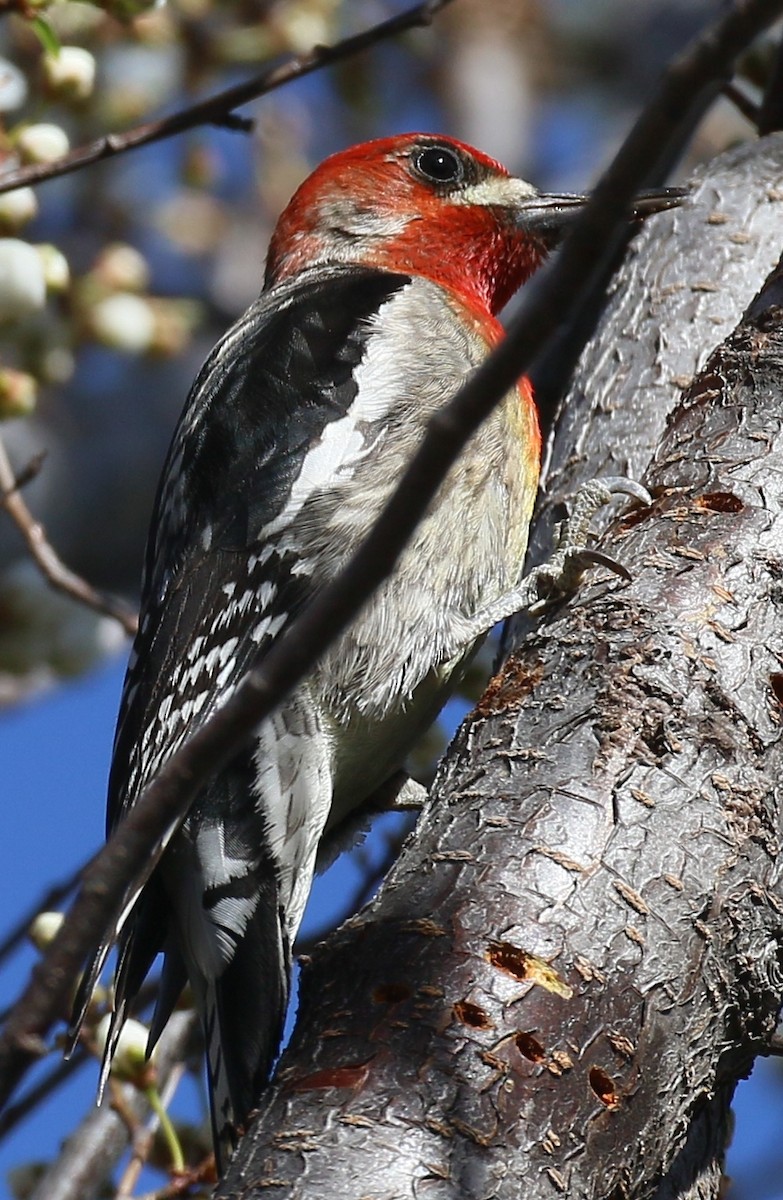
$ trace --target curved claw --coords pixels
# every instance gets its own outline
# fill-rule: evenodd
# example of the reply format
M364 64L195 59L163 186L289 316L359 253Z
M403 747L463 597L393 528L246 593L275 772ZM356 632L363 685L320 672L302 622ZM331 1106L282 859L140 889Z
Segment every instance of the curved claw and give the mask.
M590 565L603 566L629 583L633 579L633 575L622 563L598 550L585 549L575 553L574 557L578 559L579 565L586 567Z
M610 495L624 494L636 499L641 503L649 506L653 504L653 499L649 492L639 483L625 476L597 478L594 482L603 486Z
M539 614L579 587L585 569L591 565L601 565L626 581L631 581L631 573L620 563L600 551L587 548L591 519L616 494L626 495L646 505L652 505L652 497L641 485L625 477L609 477L590 481L582 485L574 498L570 516L560 524L555 552L546 562L529 573L515 588L495 601L483 607L466 620L463 627L465 644L485 634L493 625L524 609L531 615Z

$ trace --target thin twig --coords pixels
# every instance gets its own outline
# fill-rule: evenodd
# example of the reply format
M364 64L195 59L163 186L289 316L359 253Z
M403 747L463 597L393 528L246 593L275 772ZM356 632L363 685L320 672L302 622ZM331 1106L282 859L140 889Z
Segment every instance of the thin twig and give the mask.
M73 891L77 884L83 869L83 864L67 878L51 886L45 894L19 918L0 943L0 964L27 938L29 928L37 916L43 912L51 911L66 897Z
M192 1189L200 1185L207 1185L210 1195L216 1181L214 1156L210 1155L195 1167L191 1169L185 1174L175 1179L166 1186L153 1192L145 1193L139 1196L137 1200L177 1200L181 1197L187 1197L193 1194ZM202 1189L199 1195L205 1194Z
M48 1165L44 1175L37 1183L29 1200L79 1200L97 1193L129 1142L128 1124L108 1102L98 1107L92 1107L62 1147L57 1157ZM178 1070L178 1064L189 1056L197 1023L194 1014L177 1012L172 1017L160 1040L156 1058L159 1084L164 1089L171 1072ZM129 1084L122 1084L123 1106L128 1123L133 1126L146 1119L151 1110L143 1092Z
M0 1141L4 1140L14 1129L44 1101L89 1061L93 1058L83 1047L79 1047L68 1061L60 1058L55 1066L37 1083L32 1087L14 1104L9 1106L0 1116Z
M624 223L629 203L659 153L664 154L701 90L727 78L734 60L754 37L783 11L783 0L747 0L705 30L667 70L651 103L639 118L577 221L550 272L523 302L505 340L471 376L449 404L432 420L423 442L378 521L339 577L327 585L216 713L168 761L141 794L118 831L85 872L83 884L68 917L11 1016L0 1041L0 1102L4 1101L31 1061L30 1046L42 1037L61 1010L71 980L95 944L100 931L113 924L129 892L148 878L156 863L162 836L183 819L203 779L219 770L236 755L258 725L300 681L394 567L403 548L462 447L493 408L510 389L544 343L577 304L582 289L604 254L612 251L615 233Z
M761 103L757 111L755 124L758 134L762 136L783 129L783 37L779 37L774 61Z
M735 107L754 127L758 128L760 113L760 106L755 102L737 85L733 82L727 82L722 89L724 95Z
M0 505L4 508L19 530L34 561L47 581L52 587L102 615L113 618L118 621L129 636L134 636L137 626L137 617L131 608L119 600L99 593L88 583L65 565L47 539L44 529L40 523L35 520L19 490L19 481L15 476L4 445L0 439Z
M41 450L31 457L28 461L26 465L16 472L14 487L11 491L18 491L24 488L37 477L41 470L46 457L46 450ZM10 494L5 491L4 496Z
M138 1130L132 1141L132 1153L118 1184L114 1200L127 1200L132 1196L140 1175L149 1157L160 1121L158 1116L153 1110L144 1128ZM161 1103L165 1109L169 1107L186 1070L185 1064L181 1062L174 1066L160 1094Z
M162 119L143 123L123 133L105 136L48 163L25 166L4 174L0 180L0 194L19 187L34 185L75 171L97 162L176 135L200 125L217 124L245 127L244 119L231 116L234 109L288 83L354 55L382 41L414 28L429 25L436 14L453 0L426 0L404 12L331 46L317 46L305 54L293 56L283 63L264 70L243 82Z

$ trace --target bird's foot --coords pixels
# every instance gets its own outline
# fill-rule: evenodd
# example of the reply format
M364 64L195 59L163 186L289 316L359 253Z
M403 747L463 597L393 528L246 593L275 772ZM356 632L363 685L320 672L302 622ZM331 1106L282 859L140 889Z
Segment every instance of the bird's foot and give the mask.
M375 813L421 811L428 796L427 788L409 776L407 772L401 769L387 780L367 798L364 806L365 810Z
M559 527L557 546L547 561L524 577L516 588L474 614L462 630L464 646L485 635L495 625L524 610L536 616L578 589L587 568L592 565L603 565L625 579L630 579L628 571L620 563L599 551L587 548L591 522L597 512L616 495L627 495L646 505L653 503L649 493L639 484L625 477L609 477L593 480L581 486L574 499L571 514Z
M581 486L575 496L571 513L560 525L556 548L547 561L529 573L522 582L521 589L527 592L525 607L532 616L540 613L578 590L587 569L594 565L602 565L627 581L631 578L628 570L613 558L587 546L591 523L597 512L617 495L626 495L646 505L652 504L652 498L644 487L629 478L620 476L595 479Z

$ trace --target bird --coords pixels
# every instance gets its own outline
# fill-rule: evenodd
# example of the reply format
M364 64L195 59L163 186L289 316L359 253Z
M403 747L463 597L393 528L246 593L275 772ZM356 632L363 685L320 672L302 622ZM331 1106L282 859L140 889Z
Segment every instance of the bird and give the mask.
M163 468L145 556L139 626L127 668L108 787L107 832L110 836L159 768L226 700L324 584L335 577L371 527L414 454L429 422L503 337L498 313L537 270L585 202L585 196L542 193L484 153L448 136L413 133L373 140L327 157L301 185L283 212L271 236L262 292L212 350L190 390ZM152 1049L188 981L205 1035L214 1142L222 1171L265 1086L279 1049L288 996L292 952L320 852L400 774L409 750L440 710L490 627L519 608L519 587L540 466L541 438L531 384L523 377L473 436L446 478L390 576L316 665L232 761L203 782L181 826L170 830L158 865L96 949L76 998L70 1036L76 1038L110 947L118 942L113 1007L101 1078L104 1083L129 1008L159 952L165 957L149 1042ZM654 197L639 214L671 205Z

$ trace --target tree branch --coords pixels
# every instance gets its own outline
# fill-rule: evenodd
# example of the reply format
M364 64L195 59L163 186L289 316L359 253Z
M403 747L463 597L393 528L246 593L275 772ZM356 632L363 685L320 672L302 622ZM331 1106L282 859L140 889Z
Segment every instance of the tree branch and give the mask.
M83 867L79 867L67 878L51 886L42 897L19 918L7 933L0 944L0 964L22 943L27 939L30 926L39 914L54 909L76 888Z
M70 982L95 941L97 931L113 921L134 881L146 878L156 863L150 851L168 827L182 819L202 779L232 759L258 724L299 681L394 566L405 543L463 445L522 372L550 334L566 319L597 263L612 248L634 193L651 167L652 146L662 155L702 90L723 79L748 42L783 10L783 0L746 0L703 33L668 70L652 102L639 119L580 217L554 266L520 310L507 337L433 422L423 443L375 528L337 580L328 586L254 669L228 701L167 763L142 794L117 835L90 865L68 918L9 1019L0 1042L0 1100L4 1101L35 1055L40 1040L62 1010Z
M52 587L101 615L110 617L118 621L129 636L134 636L137 626L137 619L133 610L119 600L99 593L88 583L65 565L47 539L44 529L34 518L21 495L19 481L15 476L3 443L0 439L0 503L19 530L31 556L45 578Z
M49 1165L37 1185L29 1200L86 1200L102 1194L106 1179L131 1139L128 1125L107 1101L99 1107L93 1107L64 1145L59 1155ZM194 1037L199 1036L197 1019L192 1012L175 1012L161 1038L156 1056L159 1090L163 1091L170 1076L190 1053ZM124 1106L139 1124L150 1117L150 1107L143 1093L129 1084L120 1084Z
M645 483L659 498L653 508L614 526L606 549L631 568L632 585L598 582L532 636L504 667L458 735L410 844L372 905L332 935L303 973L296 1033L216 1195L233 1200L355 1196L354 1181L377 1200L439 1194L469 1200L518 1200L551 1200L551 1196L718 1200L731 1092L769 1042L777 1023L783 950L783 881L779 851L781 795L771 784L783 770L778 582L783 558L783 518L776 487L783 451L783 264L736 330L691 383L662 439ZM703 225L704 209L691 213L694 226Z
M317 46L307 53L293 56L283 63L264 70L247 80L162 119L143 123L123 133L104 136L51 162L26 166L4 173L0 179L0 194L19 187L35 185L73 172L108 158L175 136L200 125L215 124L234 129L248 127L243 119L234 115L234 109L304 76L357 54L382 41L414 28L429 25L436 14L453 0L426 0L402 13L332 46Z
M528 550L530 563L542 562L551 553L556 525L564 515L566 501L587 479L621 474L640 479L685 388L701 368L717 337L734 327L778 257L783 196L783 136L775 135L741 146L697 171L689 204L642 230L630 255L615 276L599 334L586 349L559 411L555 433L551 438ZM533 626L525 616L516 619L505 640L511 645ZM598 514L594 524L600 532L612 519L607 512Z

